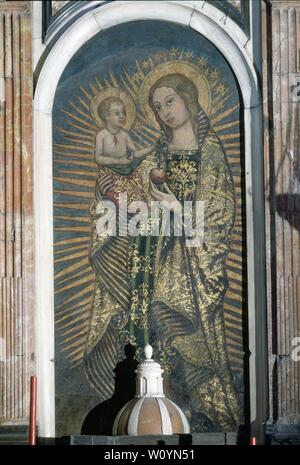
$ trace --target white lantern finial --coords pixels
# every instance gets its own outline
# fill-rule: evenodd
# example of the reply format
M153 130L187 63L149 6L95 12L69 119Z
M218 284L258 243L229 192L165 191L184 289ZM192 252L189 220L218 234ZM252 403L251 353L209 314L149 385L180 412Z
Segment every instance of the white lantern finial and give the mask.
M147 360L151 360L152 358L153 353L153 349L151 345L149 344L147 344L144 349L145 356Z
M152 358L153 354L153 349L149 343L144 348L145 360L139 364L136 371L137 375L136 394L135 399L130 401L122 407L114 421L112 433L115 435L154 435L161 434L166 435L190 433L189 423L181 409L169 399L165 398L163 387L162 369L159 363L155 362Z

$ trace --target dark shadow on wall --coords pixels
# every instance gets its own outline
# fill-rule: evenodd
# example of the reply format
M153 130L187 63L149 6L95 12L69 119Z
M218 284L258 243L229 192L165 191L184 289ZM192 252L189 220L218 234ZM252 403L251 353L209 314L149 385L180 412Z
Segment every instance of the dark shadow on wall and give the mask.
M290 226L300 232L300 194L294 194L286 193L284 194L280 194L276 196L276 209L278 213L281 217L289 222Z
M237 444L242 445L249 444L250 430L250 372L249 361L250 357L249 342L249 320L248 297L248 267L247 256L248 252L247 247L247 234L246 211L246 175L245 156L240 156L241 170L241 178L240 182L241 196L241 204L242 212L241 216L242 224L242 262L244 265L242 269L242 325L243 347L244 356L243 359L243 371L244 387L243 400L244 420L243 424L239 425L237 437ZM239 116L240 124L240 146L241 154L245 154L245 136L244 113L244 107L241 103ZM240 102L243 102L243 98L237 81L236 80L239 93Z
M120 409L130 400L135 397L136 387L136 371L138 363L135 357L136 350L134 346L127 344L124 349L126 357L122 362L118 362L114 370L115 374L115 389L112 397L109 399L95 406L87 415L83 423L81 430L81 435L112 435L112 429L114 421Z

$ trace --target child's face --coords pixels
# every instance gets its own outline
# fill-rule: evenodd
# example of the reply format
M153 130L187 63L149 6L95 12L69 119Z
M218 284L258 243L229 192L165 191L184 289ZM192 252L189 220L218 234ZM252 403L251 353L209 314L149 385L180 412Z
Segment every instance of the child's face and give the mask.
M113 103L110 108L106 115L106 122L110 124L110 125L114 127L119 128L123 127L126 121L126 113L123 104L121 104Z

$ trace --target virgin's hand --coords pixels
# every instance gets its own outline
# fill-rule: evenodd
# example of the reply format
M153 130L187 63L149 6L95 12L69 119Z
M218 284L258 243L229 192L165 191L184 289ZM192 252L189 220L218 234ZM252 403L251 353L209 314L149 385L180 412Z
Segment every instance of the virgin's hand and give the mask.
M175 212L181 213L182 209L181 203L178 201L176 197L165 182L163 185L163 187L166 192L162 192L155 186L151 180L150 181L150 192L155 201L159 201L162 207L166 208L168 210L172 210Z
M154 183L153 183L150 178L150 192L152 196L155 200L162 201L167 201L171 202L174 201L178 201L173 193L169 188L166 183L163 183L163 187L166 192L163 192L158 189Z

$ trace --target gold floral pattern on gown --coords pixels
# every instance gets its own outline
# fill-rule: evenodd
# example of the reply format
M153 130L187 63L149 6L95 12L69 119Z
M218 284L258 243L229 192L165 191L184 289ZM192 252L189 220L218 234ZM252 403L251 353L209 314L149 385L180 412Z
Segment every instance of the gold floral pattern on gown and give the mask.
M152 306L152 317L156 324L155 328L161 345L166 347L167 351L175 350L183 362L184 384L192 401L192 411L204 414L215 428L224 431L233 431L237 429L240 419L240 406L235 390L227 354L224 327L223 301L227 286L225 260L230 248L230 232L234 222L235 206L233 182L225 154L216 136L211 132L207 136L201 151L169 151L165 154L164 166L167 176L167 181L172 191L179 200L197 200L204 201L204 244L200 247L186 247L185 237L166 237L160 241L160 260L155 272Z
M166 171L169 187L179 201L189 200L194 194L196 187L198 167L200 160L197 151L176 151L173 153L168 152L166 163Z
M151 343L156 347L164 366L165 374L171 377L179 366L182 374L182 384L195 418L205 414L212 426L209 430L235 431L239 424L240 408L227 355L224 327L223 301L227 286L225 261L230 248L230 233L235 219L235 201L233 183L226 156L219 141L213 132L209 132L199 150L187 151L169 151L157 154L159 166L165 169L168 185L177 198L182 201L205 201L204 218L205 228L203 245L199 247L186 247L185 237L163 236L114 237L99 238L94 231L90 256L90 260L97 276L95 299L90 326L90 335L85 360L86 374L103 399L110 397L113 391L113 368L126 342L139 333L149 334ZM133 192L139 192L140 198L147 194L144 185L136 183L137 177L120 178L123 182L129 178ZM104 196L96 186L96 198L91 210L92 218L95 218L95 205ZM118 193L118 182L114 182L114 188ZM143 338L134 341L143 344ZM196 430L203 431L201 424Z

